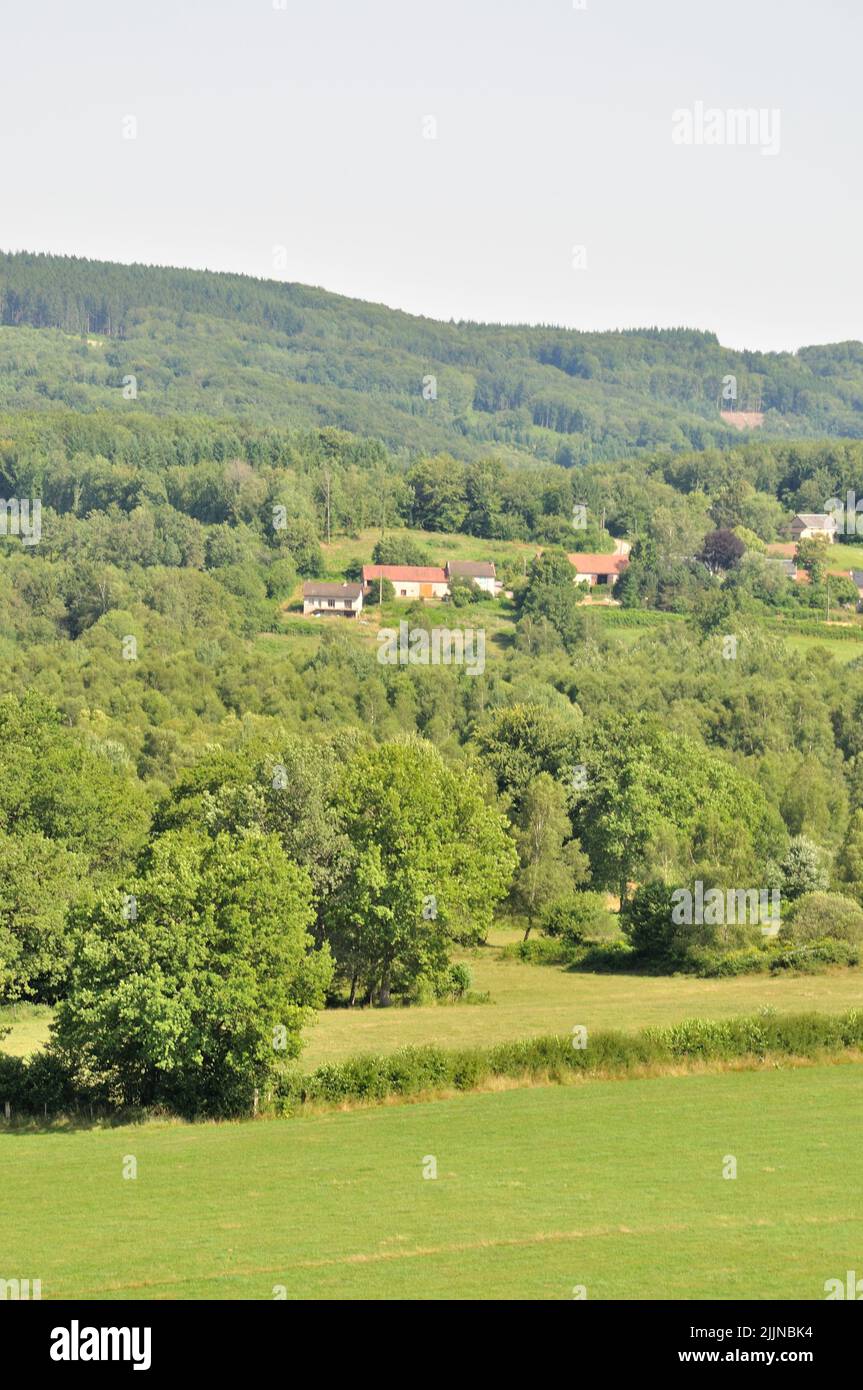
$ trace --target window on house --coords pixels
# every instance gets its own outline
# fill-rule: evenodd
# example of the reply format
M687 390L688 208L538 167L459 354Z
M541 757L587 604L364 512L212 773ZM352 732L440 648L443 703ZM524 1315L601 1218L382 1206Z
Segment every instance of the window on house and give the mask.
M327 601L330 608L334 608L335 606L335 600L331 599Z

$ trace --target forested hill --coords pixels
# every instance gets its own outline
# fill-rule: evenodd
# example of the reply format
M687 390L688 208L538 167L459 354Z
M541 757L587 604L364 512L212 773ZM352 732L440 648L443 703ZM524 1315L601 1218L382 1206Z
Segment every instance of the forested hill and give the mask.
M803 348L796 354L739 352L723 348L714 334L681 328L587 333L551 327L495 326L430 320L301 285L223 274L20 253L0 255L0 410L108 409L242 417L261 425L333 426L382 440L395 452L449 452L466 460L486 454L579 464L659 447L697 449L730 444L740 437L720 416L718 404L724 376L736 377L738 409L761 407L768 436L863 436L863 342Z

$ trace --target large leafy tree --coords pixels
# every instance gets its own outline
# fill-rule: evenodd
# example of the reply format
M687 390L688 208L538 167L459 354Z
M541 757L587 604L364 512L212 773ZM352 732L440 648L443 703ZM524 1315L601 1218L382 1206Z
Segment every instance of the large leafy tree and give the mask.
M495 907L509 889L517 855L499 813L485 803L479 781L470 772L450 770L432 745L418 739L359 751L346 769L338 794L343 826L352 846L353 860L345 882L326 908L326 926L340 972L349 985L351 1002L360 989L380 1003L389 1003L392 990L408 990L422 975L433 975L446 965L452 942L480 942L490 929Z
M250 832L241 837L221 833L212 839L191 829L159 835L128 891L103 893L95 905L73 913L76 941L69 994L58 1010L53 1043L77 1083L111 1102L132 1106L163 1104L185 1115L248 1113L256 1088L265 1088L282 1061L299 1053L301 1028L311 1009L321 1006L332 971L328 950L315 951L309 931L311 887L308 875L286 857L276 837Z
M82 896L86 885L86 859L36 831L24 831L14 836L0 832L0 1003L27 999L52 1003L64 989L70 950L65 918L68 906Z
M553 627L567 650L573 650L587 635L587 619L579 604L582 594L575 582L573 568L565 551L550 549L536 556L532 562L527 583L517 595L520 620L547 621Z
M574 766L580 762L579 751L583 734L583 717L577 705L556 708L531 702L518 703L493 710L478 724L474 737L479 754L492 770L499 792L507 797L517 812L531 781L544 771L559 780L571 782Z
M574 816L575 829L590 858L594 881L617 891L623 904L628 897L630 881L642 880L651 873L655 845L673 831L682 861L678 867L685 872L694 867L728 875L730 883L740 884L783 848L786 836L778 813L770 807L758 784L692 738L669 733L647 718L626 720L614 716L592 727L585 751L586 787L577 800Z
M149 818L143 790L131 775L119 769L109 758L91 750L71 731L62 726L60 712L40 696L29 692L20 699L10 695L0 699L0 741L6 753L0 762L0 828L8 833L37 832L83 856L88 867L97 872L115 869L137 851L145 837Z
M309 872L316 911L316 940L322 941L322 907L344 878L350 853L350 842L342 826L337 790L346 759L357 745L359 735L343 731L330 738L310 739L282 735L266 747L262 741L236 753L213 752L183 773L169 795L158 807L153 824L157 832L194 826L214 836L222 832L241 834L251 829L277 835L286 855Z
M577 842L571 838L571 827L566 805L565 788L544 771L527 788L518 821L516 836L519 864L512 892L513 900L526 916L525 941L539 915L552 904L570 895L577 886L589 877L588 861Z

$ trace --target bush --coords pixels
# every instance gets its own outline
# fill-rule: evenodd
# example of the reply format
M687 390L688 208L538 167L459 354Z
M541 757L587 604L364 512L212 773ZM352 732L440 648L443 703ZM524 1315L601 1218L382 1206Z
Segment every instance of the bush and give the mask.
M770 968L775 956L775 948L752 946L725 952L709 948L695 947L690 953L689 959L696 974L701 977L731 977L743 974L766 971Z
M571 959L571 951L562 940L550 938L531 938L526 941L522 941L505 947L502 953L504 957L516 958L527 964L557 966L568 964Z
M392 601L395 597L395 587L389 579L385 578L371 581L368 592L364 595L364 605L372 606Z
M583 891L553 903L546 910L540 919L540 928L545 936L560 938L570 946L580 944L588 937L608 932L613 924L612 916L606 907L604 894L593 891Z
M621 910L623 929L634 951L652 961L667 963L677 963L684 954L678 926L673 921L673 889L658 881L644 884L637 889L632 898Z
M861 948L844 941L825 939L775 954L770 964L772 970L791 969L806 973L812 973L830 965L855 966L859 964L861 959Z
M550 1036L500 1044L488 1049L447 1050L434 1046L404 1048L388 1056L367 1055L322 1065L305 1077L293 1066L276 1075L262 1097L269 1111L288 1115L311 1103L338 1105L353 1101L378 1102L390 1096L411 1096L452 1088L470 1091L495 1076L515 1078L547 1077L562 1082L570 1075L623 1075L644 1066L661 1066L687 1059L720 1060L789 1055L812 1057L863 1046L863 1011L853 1010L841 1015L802 1014L782 1016L765 1009L760 1015L719 1021L690 1019L671 1027L643 1030L635 1034L612 1031L589 1032L584 1047L574 1045L573 1036ZM0 1054L0 1103L7 1099L16 1112L36 1115L85 1103L87 1095L72 1090L58 1059L43 1052L27 1061Z
M587 971L608 972L630 970L636 965L641 963L641 959L631 945L626 941L614 941L595 943L579 948L572 952L570 958L571 967Z
M809 892L803 894L792 906L780 930L781 942L805 943L829 938L854 944L863 943L863 908L853 899L838 894L822 892Z

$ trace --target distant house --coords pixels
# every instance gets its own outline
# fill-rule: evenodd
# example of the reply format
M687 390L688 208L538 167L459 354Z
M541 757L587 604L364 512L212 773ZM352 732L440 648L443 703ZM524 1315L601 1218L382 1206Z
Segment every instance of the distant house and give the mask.
M381 565L369 564L362 567L363 588L368 591L371 585L382 578L387 579L393 584L397 598L422 599L445 598L448 594L448 581L444 569L438 567L422 566Z
M828 513L818 514L795 514L791 522L791 532L795 541L806 540L824 540L833 543L837 529L837 522L836 517Z
M789 579L794 580L798 577L798 571L796 559L785 557L781 555L766 555L766 564L772 569Z
M448 581L455 578L463 578L472 580L479 588L493 595L501 591L502 585L496 578L495 566L493 562L463 561L448 561L445 567L445 573Z
M629 556L624 554L600 555L576 552L568 555L568 557L576 572L574 577L576 583L586 583L592 587L597 586L613 587L622 573L626 570L629 564Z
M363 586L357 583L335 583L319 581L309 581L303 585L303 613L307 616L343 616L355 618L360 614L363 604Z

